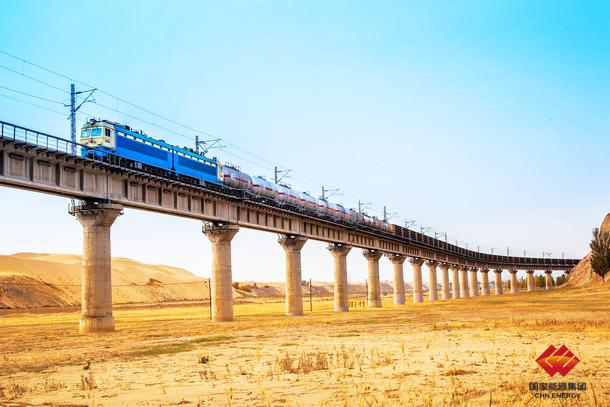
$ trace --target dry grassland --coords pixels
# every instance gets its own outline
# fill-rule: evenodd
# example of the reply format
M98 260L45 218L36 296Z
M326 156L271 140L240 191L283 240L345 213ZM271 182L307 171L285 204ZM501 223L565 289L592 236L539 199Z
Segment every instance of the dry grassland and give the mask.
M571 405L610 406L610 290L604 288L560 290L402 306L393 306L389 298L384 299L383 309L356 308L341 314L333 313L331 299L314 299L313 310L302 317L285 317L282 303L272 302L235 305L236 322L211 324L206 306L125 309L116 311L117 332L109 334L77 335L78 312L31 314L7 314L0 317L0 405L56 405L111 406L116 405L211 406L216 405L251 406L434 406L438 405L471 406ZM567 377L549 377L533 360L550 345L566 344L582 361ZM527 384L531 382L587 382L587 389L578 400L541 400L533 398Z

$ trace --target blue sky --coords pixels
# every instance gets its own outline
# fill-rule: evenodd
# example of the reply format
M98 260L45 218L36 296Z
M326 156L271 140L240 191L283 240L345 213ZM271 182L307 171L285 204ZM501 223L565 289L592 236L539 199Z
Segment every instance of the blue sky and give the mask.
M213 153L253 174L271 175L274 163L293 169L292 186L318 194L322 185L341 188L343 194L335 199L353 208L358 199L373 202L370 212L380 216L384 204L399 215L393 219L397 224L409 220L484 251L541 254L584 256L590 233L608 211L610 190L607 186L610 119L610 5L606 2L517 1L345 2L87 2L26 1L1 3L0 49L106 91L166 117L224 139L232 144ZM201 235L199 222L129 210L113 227L113 255L180 266L202 275L209 274L209 243ZM66 213L68 200L1 188L0 211L15 215L4 218L0 253L23 251L80 252L80 226ZM283 280L283 254L274 235L242 230L234 241L234 279ZM124 112L120 115L95 104L84 105L83 112L130 124L171 142L187 145L193 133L98 92L97 102ZM0 96L0 119L67 137L69 125L66 117ZM65 113L64 106L17 94L15 90L66 103L68 95L0 67L0 93ZM321 243L308 242L303 252L303 278L331 280L332 260ZM1 54L0 65L68 90L70 82ZM350 280L364 280L366 263L357 249L349 256ZM383 279L391 279L390 262L382 261L381 271ZM150 125L146 121L186 134L184 138Z

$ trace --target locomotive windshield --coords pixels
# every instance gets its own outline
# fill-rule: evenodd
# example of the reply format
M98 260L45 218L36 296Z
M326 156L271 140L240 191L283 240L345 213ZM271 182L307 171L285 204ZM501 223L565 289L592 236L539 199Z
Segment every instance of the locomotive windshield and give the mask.
M101 137L102 135L102 129L100 128L92 128L90 129L83 129L81 133L81 138L90 138Z

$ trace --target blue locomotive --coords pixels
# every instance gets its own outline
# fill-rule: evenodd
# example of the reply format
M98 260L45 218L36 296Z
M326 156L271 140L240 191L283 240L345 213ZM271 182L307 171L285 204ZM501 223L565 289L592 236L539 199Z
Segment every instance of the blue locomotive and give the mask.
M173 175L179 177L186 177L202 185L206 183L223 184L219 179L219 162L215 159L211 159L186 148L181 148L147 136L143 131L133 129L128 126L104 120L91 120L82 127L80 143L86 147L81 148L81 156L100 159L110 158L115 159L119 158L132 164L135 168L145 170L163 176Z

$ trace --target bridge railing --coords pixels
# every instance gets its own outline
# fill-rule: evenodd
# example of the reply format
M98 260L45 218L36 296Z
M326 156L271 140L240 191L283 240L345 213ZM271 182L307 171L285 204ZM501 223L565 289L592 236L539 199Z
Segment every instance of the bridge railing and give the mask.
M15 142L21 142L38 146L43 147L49 150L76 155L81 145L72 141L34 130L24 127L1 121L0 122L0 137L11 140Z

